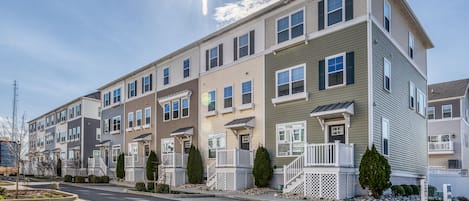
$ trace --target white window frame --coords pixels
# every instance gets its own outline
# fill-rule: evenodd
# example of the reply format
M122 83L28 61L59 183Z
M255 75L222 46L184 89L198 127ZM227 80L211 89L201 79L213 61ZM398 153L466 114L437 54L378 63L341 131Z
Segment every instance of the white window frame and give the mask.
M437 117L435 116L436 114L436 108L434 107L427 107L427 119L429 120L433 120ZM431 113L433 114L433 118L429 118L429 116ZM430 112L431 110L432 112Z
M103 95L104 103L104 107L106 107L110 105L111 105L111 103L110 92L108 92Z
M161 152L162 154L166 154L175 153L175 141L173 137L169 138L162 138L161 141ZM167 150L168 146L167 147L168 143L170 145L172 145L172 150Z
M219 53L220 49L219 51L219 47L217 44L217 46L210 48L209 49L209 62L208 60L209 65L209 69L211 69L219 66L219 55L220 57ZM216 62L217 64L213 66L212 65L211 61L214 59L216 59ZM213 50L216 49L216 56L212 55L212 50Z
M342 2L342 6L339 8L334 9L336 10L329 11L328 9L328 5L330 0L327 0L325 4L323 5L325 6L324 11L324 18L325 22L324 23L325 27L333 27L337 25L343 23L341 22L345 22L345 0L341 0ZM342 18L340 22L335 23L331 25L329 25L328 17L330 13L331 14L340 9L342 9Z
M347 71L346 66L347 68L346 57L346 53L344 52L338 54L329 56L325 58L325 83L326 89L330 89L340 87L346 86L347 80L346 81L347 75L346 77ZM341 84L336 85L332 86L329 86L329 70L328 66L329 62L329 59L336 58L338 57L343 57L343 70L342 68L343 74L343 83ZM338 70L337 72L339 72Z
M135 126L134 122L135 124L134 118L134 114L133 112L129 112L127 116L128 118L127 117L128 121L128 125L127 123L128 128L133 128ZM132 122L132 126L131 124Z
M137 87L135 83L135 80L129 83L129 97L132 98L137 96Z
M415 84L411 81L409 81L409 108L412 110L414 110L416 105L416 91Z
M163 104L163 122L165 122L170 121L172 116L171 114L172 110L171 109L172 105L171 102L167 102ZM169 106L169 112L168 110L169 116L167 120L165 116L166 112L166 106Z
M132 157L135 162L138 162L138 148L139 150L138 143L136 142L132 142L134 143L129 143L128 146L129 150L128 151L128 155ZM134 148L136 149L133 149Z
M386 12L386 7L390 8L389 9L389 14L388 18L389 24L389 32L387 33L391 33L392 27L392 9L390 4L388 0L384 0L383 11L383 27L386 32L387 32L385 25L386 25L386 17L387 19Z
M449 119L453 118L453 109L452 104L445 104L441 106L441 110L442 114L441 119ZM445 112L444 109L445 106L449 106L450 110L450 117L444 117Z
M276 124L276 134L275 132L276 138L276 148L275 146L276 152L276 157L296 157L300 155L293 155L293 145L295 144L299 144L303 143L304 148L307 144L307 122L305 121L299 121L297 122L292 122L282 123ZM289 139L287 139L287 132L289 129L286 128L289 126L296 126L300 125L301 124L304 131L303 136L304 134L304 142L300 141L294 140L293 134L294 128L290 128L290 134ZM279 144L288 144L289 146L289 153L286 155L279 155ZM282 129L284 132L284 140L280 142L280 136L279 134Z
M151 125L151 107L147 107L147 109L146 107L144 111L145 113L145 124L143 125L149 125L147 126ZM149 119L147 122L147 116L149 113Z
M112 132L120 131L122 124L121 126L122 120L121 116L116 116L112 118ZM119 128L117 129L116 125L117 127L117 124ZM117 121L118 119L118 123Z
M225 149L227 146L226 138L226 134L224 133L218 133L214 134L209 134L207 138L207 145L208 159L216 159L211 157L210 156L210 152L213 148L215 152L218 149ZM223 139L224 144L219 146L213 146L213 145L215 142L213 139L217 139L216 142L219 142L221 141L218 139ZM210 146L210 141L212 141L212 146L211 148Z
M187 98L182 98L180 102L180 109L181 107L180 113L180 117L183 118L188 118L190 115L190 98L186 97ZM184 108L183 103L184 100L187 100L187 108ZM184 114L183 110L186 109L188 110L187 115L184 115Z
M303 7L301 8L289 13L289 14L276 18L275 23L275 43L277 44L281 44L292 40L292 31L291 31L294 27L292 27L291 21L291 17L292 15L297 13L298 12L303 11L303 23L302 23L295 25L295 27L297 26L303 25L303 35L306 35L306 27L305 23L306 19L305 12L305 7ZM278 31L278 21L284 18L288 18L288 27L285 29ZM286 30L288 30L288 39L284 41L280 42L278 40L278 33L285 31ZM298 36L294 38L301 37L299 36Z
M392 88L392 64L388 59L384 57L383 60L383 89L388 92L391 92ZM389 77L389 89L386 88L386 78ZM389 73L387 70L387 64L389 67Z
M416 108L417 106L417 111L422 117L426 118L426 96L421 90L417 88L417 101ZM420 96L422 96L422 100L420 100ZM423 105L422 107L423 107L421 110L420 106Z
M233 98L233 87L234 89L233 85L228 85L230 86L225 86L223 89L223 108L232 108L234 103ZM225 89L231 87L231 96L227 97L225 97ZM231 105L230 107L226 107L225 104L225 100L227 99L231 99Z
M245 105L252 104L254 100L252 99L254 98L253 95L253 80L251 79L252 80L248 80L241 82L240 92L241 94L241 105ZM251 89L249 93L244 93L243 90L243 84L249 82L250 82L250 87ZM243 97L245 94L249 94L250 93L251 95L251 102L249 103L243 103Z
M113 91L113 104L121 102L121 89L120 87L115 89Z
M238 39L237 38L238 45L237 43L238 47L237 49L238 53L238 59L240 59L244 57L246 57L250 55L250 37L249 32L244 34L243 34L237 37ZM247 38L247 44L242 46L241 45L241 37L243 37L246 36ZM241 56L241 48L244 48L242 47L247 47L247 54L243 56Z
M150 79L150 75L152 74L150 74L143 77L143 92L145 93L150 92L152 91L151 87L152 83L151 84L152 80ZM148 85L148 89L147 91L147 87Z
M389 119L383 117L382 120L382 137L381 141L382 145L382 149L381 150L383 155L385 156L389 156L390 154L390 123ZM385 153L384 140L386 139L387 141L387 153ZM387 127L384 126L386 123Z
M292 92L292 70L295 69L302 67L303 67L303 82L304 90L305 91L296 93L294 94L298 94L306 92L306 63L304 63L302 64L290 67L284 69L278 70L275 73L275 78L276 78L275 82L276 98L279 98L278 91L278 74L287 71L289 72L289 83L288 81L289 87L289 95L280 96L283 97L288 97L294 95Z
M96 140L99 141L102 139L101 130L100 128L96 128Z
M183 78L187 78L191 77L190 76L190 70L191 62L190 58L187 58L183 60ZM188 61L189 65L186 67L185 65L185 61ZM186 77L185 75L186 69L188 72L188 76Z
M113 145L112 148L111 152L112 156L112 159L111 159L113 163L117 163L119 155L121 154L121 145L119 144L117 145ZM118 150L116 154L115 151L117 150Z
M170 83L170 72L169 67L165 67L163 70L163 85L169 85ZM167 71L167 75L165 75L165 71ZM166 80L167 78L167 83L165 82Z
M136 122L135 120L136 124L135 124L136 126L134 127L140 127L142 126L144 122L143 121L143 114L142 110L137 110L135 114L137 114L134 116L136 116L135 118ZM140 124L138 124L138 121L140 117Z
M408 55L410 59L414 59L415 55L415 40L414 36L412 32L409 32L408 47L409 47L408 51Z
M172 120L176 120L180 118L180 100L178 99L174 99L176 100L172 100L171 103L171 104ZM174 105L176 102L177 104L177 110L175 110ZM175 119L174 115L174 112L177 112L177 116Z
M210 90L210 92L209 90L207 94L208 96L208 101L209 101L207 105L207 110L208 112L212 112L217 110L216 107L217 109L216 105L217 107L216 103L217 95L216 90ZM213 110L209 110L209 106L212 101L210 94L212 91L214 94L214 101L213 99L214 104L214 108Z

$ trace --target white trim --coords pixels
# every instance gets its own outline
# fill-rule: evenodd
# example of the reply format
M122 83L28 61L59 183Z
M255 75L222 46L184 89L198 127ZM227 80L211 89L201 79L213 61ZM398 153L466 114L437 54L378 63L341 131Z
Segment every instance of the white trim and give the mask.
M341 87L346 86L347 81L346 78L346 53L344 52L338 54L329 56L325 58L325 89L329 89ZM338 57L343 57L343 70L342 68L343 76L343 83L341 84L336 85L332 86L329 86L329 77L328 60L333 58L337 58Z
M341 0L342 2L341 8L339 8L342 9L342 20L339 22L335 23L331 25L328 25L328 16L329 14L334 12L340 9L338 8L330 12L329 13L328 8L329 0L326 0L324 4L324 27L327 28L331 27L338 26L346 21L345 10L345 0Z
M174 99L176 100L172 100L171 103L171 108L172 116L171 120L176 120L180 118L180 99ZM177 101L177 110L174 109L174 105ZM177 111L177 115L176 119L174 116L174 112Z
M340 125L344 125L345 145L349 143L349 127L347 126L347 122L344 120L338 120L336 121L330 121L323 123L325 124L324 127L325 127L324 132L324 143L329 143L329 126Z
M275 106L279 104L289 102L303 99L303 100L307 101L308 99L308 92L304 92L302 93L298 93L291 95L287 96L283 96L271 99L272 103Z
M292 149L292 145L293 141L290 141L290 154L285 156L279 156L278 153L279 153L278 150L279 141L278 137L279 127L282 126L290 125L295 124L303 124L304 134L304 146L306 146L308 141L307 140L307 121L305 120L303 121L291 122L281 123L277 123L275 126L276 131L275 132L275 140L276 144L275 149L276 157L279 158L287 158L298 157L298 155L291 155ZM289 137L292 138L292 136Z
M144 114L145 112L144 117L145 123L143 125L144 129L146 126L150 126L152 121L151 119L153 118L151 118L152 114L151 107L146 107L144 110ZM150 120L148 123L146 119L147 113L147 109L151 110L149 111L150 115Z
M141 109L139 111L138 109L135 113L135 124L134 128L137 129L137 128L142 126L143 124L143 112ZM138 114L140 111L140 125L138 125Z
M383 89L388 92L391 93L392 89L392 63L385 57L383 57ZM386 88L386 64L389 64L389 89Z
M408 54L409 58L414 59L415 57L415 39L413 33L409 31L408 38ZM412 58L411 55L411 49L412 51Z
M163 68L163 86L170 85L170 66L167 66ZM164 73L165 70L168 70L168 74L167 79L168 77L168 83L165 83L165 79L166 77Z
M286 97L285 99L289 99L288 97L292 97L298 94L307 93L306 84L307 84L306 79L306 63L301 63L303 64L300 64L289 67L275 71L275 96L272 100L272 101L275 105L277 103L274 103L274 98L275 100ZM292 91L292 70L295 69L303 67L303 82L304 92L297 93L293 94ZM279 98L278 93L278 74L281 73L286 72L284 71L288 71L289 75L289 83L288 81L289 89L289 95L280 96Z
M253 79L249 79L241 81L241 85L240 90L241 97L240 101L241 105L237 107L239 108L237 109L243 108L243 105L247 105L251 104L252 106L254 99L254 86ZM243 104L243 84L247 82L248 82L252 83L250 84L251 92L250 90L251 98L251 102L249 103Z
M275 34L275 41L274 45L279 45L292 40L293 39L291 33L291 29L293 28L291 25L291 16L302 10L303 12L303 36L306 35L306 10L304 6L287 14L282 16L275 19L275 28L274 26ZM283 18L287 17L288 19L288 28L280 31L281 32L287 30L289 38L287 38L289 39L279 43L278 40L278 32L279 34L278 27L278 20ZM297 38L301 36L298 36L294 38Z
M238 58L236 59L240 59L246 57L250 55L250 41L251 43L250 35L250 31L247 31L249 32L236 36L237 40L237 54ZM242 46L245 47L247 47L248 51L247 49L247 55L241 56L240 53L241 46L240 45L240 38L246 35L248 39L247 41L248 41L246 46Z
M441 105L441 119L444 119L453 118L453 105L451 104L443 104L445 105ZM444 117L444 111L443 107L445 106L450 106L450 112L451 116L449 117Z
M367 14L365 17L367 24L367 50L368 68L367 72L368 82L368 117L368 148L371 149L373 144L374 136L373 137L374 130L373 132L374 127L373 122L374 122L373 91L373 81L372 83L373 77L373 44L372 39L373 41L372 32L372 21L370 17L371 15L372 17L371 1L373 0L367 0Z
M451 100L460 99L464 99L464 96L455 96L457 97L452 97L446 98L436 99L428 100L428 103L438 102Z
M408 99L409 103L408 103L409 105L409 109L414 110L416 110L416 89L415 84L411 81L409 81L409 90L408 88L409 96L409 101ZM413 106L411 104L412 102ZM413 101L412 99L413 97Z
M189 118L190 116L190 98L188 97L183 97L185 98L181 98L180 101L180 114L181 112L180 117L181 119L185 118ZM185 117L183 114L183 100L187 100L187 105L188 103L187 107L188 113Z
M237 109L240 111L251 109L255 108L254 107L254 103L250 102L252 103L250 103L239 105L238 104Z
M130 129L134 127L135 126L134 122L135 124L134 118L135 120L134 115L134 113L132 112L128 112L127 117L128 122L127 123L127 128ZM132 126L129 125L130 121L129 120L130 113L132 117Z
M433 120L437 119L436 118L436 108L435 107L427 107L427 117L428 121ZM429 114L429 110L432 108L433 110L433 118L431 119L428 117L430 113Z
M171 110L172 105L170 101L163 103L163 122L166 122L171 121L172 113L171 115L172 108ZM165 113L166 113L165 109L166 105L169 105L169 113L168 111L169 115L169 119L166 120L165 117Z
M390 131L391 131L390 127L390 123L389 119L382 117L381 130L381 153L385 156L389 157L390 155ZM387 139L388 142L387 147L387 153L384 153L384 139ZM384 136L385 132L384 124L386 123L387 125L387 136Z
M420 89L416 88L417 92L416 94L417 98L417 100L416 109L418 114L426 119L426 111L427 105L426 100L427 100L426 96ZM423 100L422 101L424 102L420 102L419 99L419 95L422 95L423 96ZM421 111L419 107L420 107L421 104L423 104L423 110Z
M223 101L222 114L224 110L224 109L233 108L234 102L234 92L233 94L234 87L233 85L230 85L223 87ZM231 97L230 95L231 101L231 107L225 107L225 89L229 87L231 87Z
M391 34L392 26L391 27L392 23L392 8L388 0L384 0L383 9L383 27L385 28L386 22L385 24L386 18L386 5L388 6L389 10L389 31L388 31L385 29L386 31L386 33Z
M205 111L208 113L215 112L216 114L217 110L217 91L216 89L212 89L207 91L207 98L209 98L209 102L208 103ZM214 110L210 111L209 110L209 106L212 101L210 95L211 92L214 92L214 101L213 99L214 105Z
M163 107L164 104L170 101L175 99L188 98L192 95L192 91L188 90L184 90L182 91L176 92L176 93L161 97L162 98L158 98L158 103Z
M234 107L230 107L228 108L222 108L220 112L221 114L225 114L234 112Z

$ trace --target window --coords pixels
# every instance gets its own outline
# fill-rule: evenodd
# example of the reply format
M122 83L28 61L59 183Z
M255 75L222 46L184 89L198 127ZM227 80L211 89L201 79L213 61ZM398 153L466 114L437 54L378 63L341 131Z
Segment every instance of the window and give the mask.
M142 125L142 112L143 111L139 110L137 111L136 112L136 126L138 127Z
M152 78L151 74L149 75L144 77L143 80L144 83L143 84L144 92L148 92L152 90L151 84L152 86L152 81L151 77Z
M115 116L117 117L113 117L113 124L112 131L120 131L121 121L121 116Z
M145 108L145 125L150 125L151 121L151 108L149 107L147 108Z
M80 140L81 132L81 128L79 125L77 128L76 135L76 139L79 140Z
M327 3L327 25L330 26L343 21L343 7L342 0L328 0Z
M430 119L435 119L435 107L428 107L427 112L427 118Z
M188 117L189 115L189 99L187 98L183 98L182 100L181 98L182 110L182 117L185 118L183 117Z
M93 152L93 158L100 158L101 156L101 151L99 150L93 150L92 154Z
M391 7L388 0L385 0L384 3L384 27L386 31L390 32L391 24Z
M410 109L414 110L413 109L415 108L415 86L413 82L409 81L409 105Z
M248 104L252 103L252 81L247 81L242 83L242 104Z
M144 147L145 156L148 157L150 153L150 145L149 144L145 144Z
M219 46L215 47L211 49L210 49L209 53L210 67L211 68L217 67L218 65L218 47Z
M417 112L421 115L425 117L426 103L426 97L424 93L418 89L417 90Z
M74 118L74 109L76 108L73 107L71 108L69 108L69 112L70 118L69 116L70 119Z
M389 135L390 129L389 120L384 118L382 120L382 151L383 155L389 155Z
M76 107L76 116L81 116L81 104L78 104ZM53 119L52 121L54 121Z
M129 151L128 149L129 155L134 157L134 161L138 161L138 143L129 143Z
M442 134L440 135L428 136L428 142L448 142L452 141L450 139L450 135L446 134Z
M215 158L216 156L216 151L217 149L221 149L226 147L226 141L225 134L210 134L212 135L208 135L208 158Z
M301 10L296 12L288 16L286 16L277 20L277 43L281 43L289 40L295 38L304 34L304 11L303 9Z
M110 129L109 130L110 126L109 119L105 119L104 122L104 133L109 133Z
M99 141L101 140L101 132L100 128L97 128L96 131L96 140Z
M68 153L68 159L69 159L73 160L74 158L74 151L73 150L69 150Z
M136 83L136 81L134 82L129 83L129 98L137 96Z
M209 92L208 93L208 109L209 113L211 111L215 111L216 109L215 104L216 106L216 93L215 91L211 91Z
M179 117L179 100L174 100L172 103L172 112L173 110L172 114L173 114L172 118L174 119L178 119Z
M66 132L60 132L59 134L60 140L61 142L65 142L66 140Z
M113 103L117 103L121 101L121 90L119 87L117 90L116 88L113 92Z
M390 91L391 91L391 64L385 57L384 59L384 75L383 86L385 90Z
M109 106L111 102L110 101L110 93L105 93L104 96L104 107Z
M241 58L245 56L249 55L249 36L247 33L239 37L238 42L238 50L239 58Z
M76 140L77 138L77 128L72 128L72 140Z
M186 78L190 76L190 61L189 59L185 59L183 62L183 77Z
M121 154L121 146L119 145L113 145L112 148L112 159L113 163L116 163L120 154Z
M128 128L132 128L134 125L133 126L134 122L134 117L133 112L129 112L128 115Z
M224 88L224 108L231 108L232 106L232 86L229 86Z
M452 104L445 104L447 105L442 105L442 118L452 118Z
M163 73L164 78L163 79L164 83L162 84L166 85L169 84L169 75L170 77L169 72L169 68L164 68Z
M164 106L164 121L169 121L170 119L170 114L171 108L170 103L165 103Z
M68 132L68 140L71 141L72 139L73 134L73 130L71 129L69 129Z
M163 154L172 153L174 152L174 138L163 138L162 140L161 138L162 148L162 152Z
M345 62L344 57L345 59L345 54L343 53L338 55L337 55L326 58L326 64L327 68L326 69L327 73L326 76L326 86L328 87L341 86L345 84L345 78L346 74L344 71Z
M277 140L277 156L295 156L300 155L304 152L304 148L306 140L306 135L305 131L306 127L306 122L295 122L297 123L276 124Z
M408 44L409 48L408 52L409 51L408 53L410 58L413 59L414 57L414 36L411 31L410 33L409 31L409 39Z
M303 64L302 66L298 66L290 68L285 70L277 71L276 76L277 74L277 97L292 95L297 93L301 93L305 91L305 78L304 80L305 68Z

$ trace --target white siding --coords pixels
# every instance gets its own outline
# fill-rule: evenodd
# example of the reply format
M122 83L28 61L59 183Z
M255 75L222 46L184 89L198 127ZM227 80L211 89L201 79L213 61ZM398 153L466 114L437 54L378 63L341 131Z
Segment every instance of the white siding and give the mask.
M198 78L199 74L199 67L200 63L199 56L199 51L198 46L187 51L172 58L157 65L156 75L157 75L156 84L157 91L160 91L170 87L178 85L184 82ZM185 78L184 79L183 72L183 63L185 59L190 59L190 76ZM163 69L169 67L169 84L164 85L163 80Z

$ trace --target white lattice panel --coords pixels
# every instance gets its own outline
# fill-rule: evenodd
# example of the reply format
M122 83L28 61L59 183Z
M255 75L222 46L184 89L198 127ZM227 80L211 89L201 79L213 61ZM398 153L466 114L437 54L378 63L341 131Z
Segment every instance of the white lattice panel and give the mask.
M337 174L322 174L321 177L322 186L321 193L323 198L336 199L337 197L337 190L338 192L337 185Z
M305 174L304 192L306 196L310 196L316 198L320 198L321 196L320 191L321 191L320 187L320 183L321 175L316 173L305 173Z
M225 190L226 186L226 174L224 173L216 173L217 182L216 183L216 189L221 190Z
M292 190L291 192L296 193L304 193L304 182L302 182L293 189Z
M229 190L232 191L236 190L235 187L235 174L233 173L225 173L226 177L226 186L225 190Z

